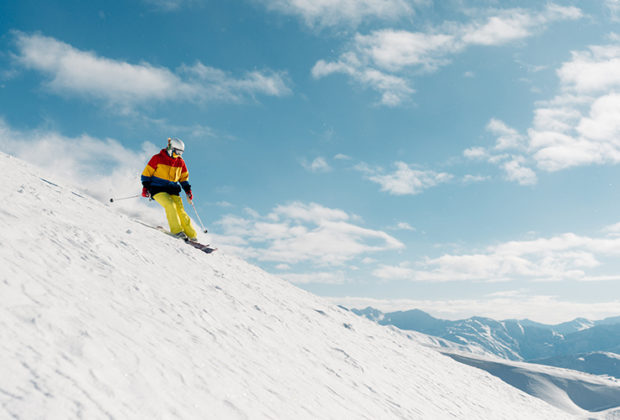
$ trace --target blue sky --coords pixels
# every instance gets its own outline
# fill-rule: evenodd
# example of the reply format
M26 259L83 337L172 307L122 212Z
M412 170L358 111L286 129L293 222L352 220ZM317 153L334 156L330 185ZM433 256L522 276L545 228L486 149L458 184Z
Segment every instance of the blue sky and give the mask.
M36 164L103 200L139 193L139 172L170 135L183 138L197 207L210 232L205 239L309 290L348 306L374 306L387 311L418 307L440 317L455 318L476 315L558 322L577 316L596 318L620 314L620 169L620 1L612 0L554 2L462 0L239 0L21 1L0 5L0 150ZM156 204L136 200L118 204L121 212L164 220Z

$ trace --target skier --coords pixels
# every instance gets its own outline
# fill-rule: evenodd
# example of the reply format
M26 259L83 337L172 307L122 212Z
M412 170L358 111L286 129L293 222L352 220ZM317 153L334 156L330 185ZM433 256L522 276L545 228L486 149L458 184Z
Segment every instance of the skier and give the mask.
M197 241L197 233L191 224L190 217L185 213L180 193L182 187L191 203L193 196L188 180L189 174L185 163L181 156L184 151L184 143L179 138L168 138L168 146L152 157L142 173L141 180L143 186L142 197L151 197L164 208L170 229L171 234L179 238L193 241Z

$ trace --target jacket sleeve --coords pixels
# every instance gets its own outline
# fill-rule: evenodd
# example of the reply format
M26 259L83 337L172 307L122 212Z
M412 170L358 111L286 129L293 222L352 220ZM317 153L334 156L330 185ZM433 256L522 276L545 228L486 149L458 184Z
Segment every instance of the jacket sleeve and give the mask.
M157 167L156 156L153 156L147 165L142 173L141 178L142 185L148 189L150 185L152 180L152 177Z
M181 177L180 177L179 181L183 189L186 193L191 190L191 186L188 181L189 177L189 173L187 168L185 162L183 161Z

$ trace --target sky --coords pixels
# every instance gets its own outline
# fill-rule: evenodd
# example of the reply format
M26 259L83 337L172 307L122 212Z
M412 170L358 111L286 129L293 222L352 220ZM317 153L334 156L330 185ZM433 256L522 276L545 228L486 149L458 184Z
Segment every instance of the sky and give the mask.
M210 233L200 238L336 303L352 307L373 306L385 311L418 308L448 320L479 315L500 319L527 318L555 324L578 316L597 319L620 314L620 100L620 0L550 2L474 0L236 0L20 1L0 4L0 150L33 163L104 201L140 193L140 172L171 135L183 139L196 209ZM118 209L136 217L155 214L165 224L163 212L153 201L133 199L116 203Z

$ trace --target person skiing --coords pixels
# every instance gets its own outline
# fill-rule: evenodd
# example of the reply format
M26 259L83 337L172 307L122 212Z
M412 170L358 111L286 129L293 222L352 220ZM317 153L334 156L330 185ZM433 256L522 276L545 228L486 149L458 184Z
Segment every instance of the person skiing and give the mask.
M167 146L151 158L141 175L141 181L143 186L142 197L151 197L164 208L170 229L171 234L179 238L197 241L197 234L191 223L190 217L185 212L180 194L181 188L185 191L187 198L191 203L193 196L189 182L189 174L182 156L185 147L183 141L174 137L170 137Z

